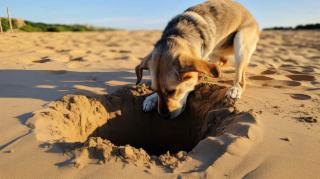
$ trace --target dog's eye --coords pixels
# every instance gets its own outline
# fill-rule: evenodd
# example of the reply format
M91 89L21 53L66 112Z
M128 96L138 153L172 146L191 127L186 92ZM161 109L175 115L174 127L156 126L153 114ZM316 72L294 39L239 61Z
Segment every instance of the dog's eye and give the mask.
M175 94L176 90L170 90L167 92L167 96L168 94L169 96Z
M182 81L186 81L192 78L192 76L189 76L187 75L183 77Z

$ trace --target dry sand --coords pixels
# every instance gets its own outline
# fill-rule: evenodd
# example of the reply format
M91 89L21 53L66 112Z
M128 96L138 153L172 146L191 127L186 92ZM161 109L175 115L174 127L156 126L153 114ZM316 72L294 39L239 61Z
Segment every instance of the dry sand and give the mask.
M239 116L223 118L220 128L214 128L214 134L206 133L188 155L184 152L164 154L158 157L146 154L144 150L120 144L112 144L107 140L99 138L104 135L88 137L97 127L102 126L111 118L122 116L123 121L134 118L126 118L125 115L134 114L129 109L138 108L143 97L110 109L105 107L106 102L121 100L106 98L100 99L101 95L112 94L118 88L135 83L135 76L132 70L139 63L140 59L150 51L154 42L160 37L160 31L142 31L136 32L116 31L101 33L26 33L4 34L0 36L0 112L2 116L0 126L0 178L7 178L71 178L151 178L175 178L179 177L192 178L315 178L320 177L320 125L320 32L285 32L273 31L263 32L258 48L248 69L248 86L243 98L236 103L235 108L240 112L246 112ZM120 140L140 138L146 134L133 135L133 124L130 130L119 130L120 127L106 127L104 134L113 139L120 136ZM234 74L231 62L217 84L228 86ZM152 117L144 117L139 127L151 118L151 121L156 121L160 131L169 125L181 127L177 122L160 122ZM184 130L177 130L177 133L172 133L176 141L191 142L184 137ZM121 123L111 123L111 126L125 125ZM29 120L35 110L37 115ZM191 124L183 123L192 130ZM78 94L75 96L65 96L68 94ZM51 102L64 97L61 101ZM204 111L210 111L209 109L199 108ZM75 167L71 163L76 163L79 168ZM200 91L200 97L206 94ZM136 95L129 95L124 98L129 98ZM143 140L151 140L146 136ZM198 103L192 108L197 109ZM85 96L98 96L99 98Z

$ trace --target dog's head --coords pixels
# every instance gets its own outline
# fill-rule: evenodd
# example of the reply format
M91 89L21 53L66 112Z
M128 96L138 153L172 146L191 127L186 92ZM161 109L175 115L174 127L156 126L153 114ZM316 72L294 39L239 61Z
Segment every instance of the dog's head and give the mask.
M193 91L198 81L198 74L201 73L216 77L219 76L219 71L216 65L208 63L203 60L194 58L189 55L181 54L173 56L169 55L165 52L158 52L154 51L154 52L147 56L136 68L137 84L142 80L143 74L143 70L149 70L151 75L152 81L151 88L158 93L158 113L165 118L170 119L174 118L181 114L185 108L188 95L191 91Z

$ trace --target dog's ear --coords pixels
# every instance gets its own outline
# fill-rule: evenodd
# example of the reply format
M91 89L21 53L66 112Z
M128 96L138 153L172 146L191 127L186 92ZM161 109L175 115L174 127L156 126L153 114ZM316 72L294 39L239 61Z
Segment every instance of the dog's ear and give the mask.
M149 55L144 58L143 58L142 62L138 65L136 66L135 70L137 79L136 84L139 84L141 81L143 77L143 70L148 70L149 68L149 61L151 60L152 54L151 52Z
M187 72L191 72L191 71L203 73L214 77L219 77L220 75L220 69L215 64L211 63L209 63L201 59L196 59L186 55L180 55L178 59L179 59L180 72L182 73Z

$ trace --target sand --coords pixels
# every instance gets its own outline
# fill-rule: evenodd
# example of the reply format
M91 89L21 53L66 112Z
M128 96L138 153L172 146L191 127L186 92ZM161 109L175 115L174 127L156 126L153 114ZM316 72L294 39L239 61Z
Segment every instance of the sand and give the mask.
M137 110L144 96L137 98L127 92L125 98L133 97L140 100L132 100L110 110L103 105L109 101L121 101L121 97L112 99L100 96L112 96L134 84L135 78L133 70L143 56L149 52L161 33L156 31L140 31L134 32L116 31L100 33L25 33L1 34L0 45L0 111L2 116L0 126L0 178L33 178L37 177L56 178L122 178L243 178L317 178L320 174L318 170L320 166L320 129L319 125L320 111L320 33L315 31L294 32L290 31L273 31L263 32L256 52L248 69L248 85L243 98L235 103L235 115L220 118L221 124L211 133L202 134L190 146L179 151L167 152L161 151L159 156L148 154L149 148L141 149L133 144L126 146L124 139L134 140L143 138L143 131L138 135L129 135L135 132L118 126L128 122L126 116ZM163 121L153 118L156 114L137 113L149 116L137 123L139 127L145 127L148 119L158 122L159 130L150 129L156 133L161 132L165 126L171 125L180 128L175 134L185 135L181 124L174 121ZM153 141L171 142L190 142L189 138L170 137L167 129L164 136L152 136L152 140L146 136L140 144ZM223 76L214 82L219 86L229 86L235 72L231 62L223 71ZM87 136L97 129L102 127L105 135ZM108 119L120 117L122 122L108 124ZM200 123L208 131L211 122ZM194 104L193 109L209 110ZM187 121L185 127L197 131ZM204 119L198 116L189 119ZM115 141L107 141L106 136ZM216 116L208 116L216 120ZM192 114L199 114L190 110ZM204 94L200 91L200 97Z

